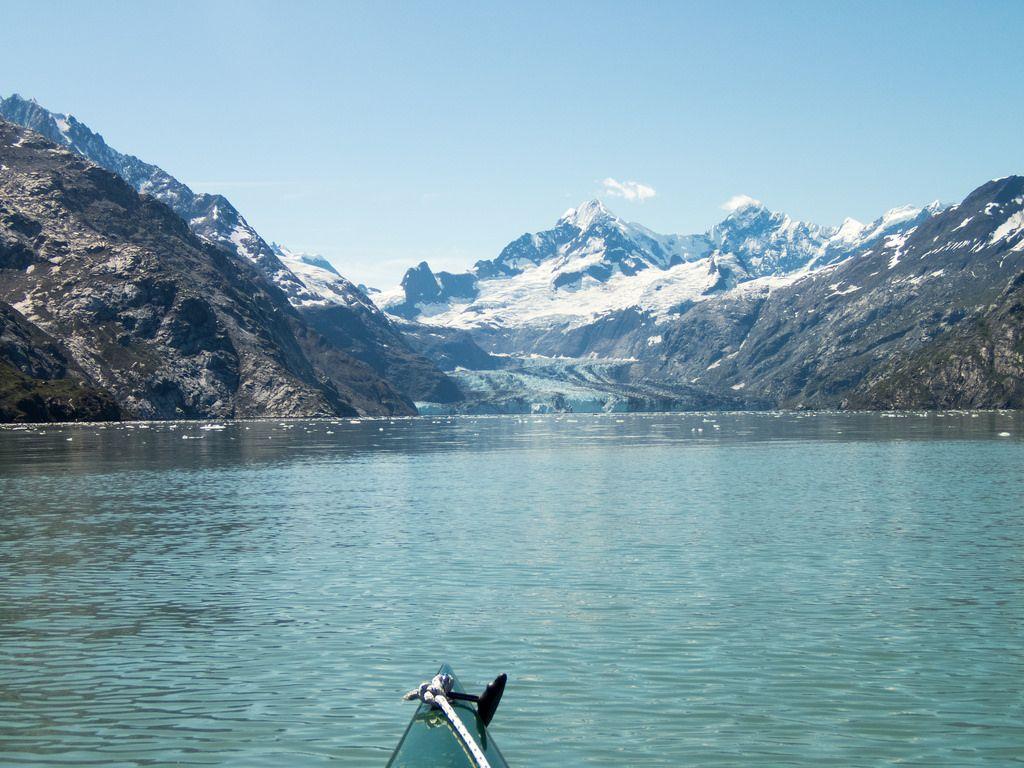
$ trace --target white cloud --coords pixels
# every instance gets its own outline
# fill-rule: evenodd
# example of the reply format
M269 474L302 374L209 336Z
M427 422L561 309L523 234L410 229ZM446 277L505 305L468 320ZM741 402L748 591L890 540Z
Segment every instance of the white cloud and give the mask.
M722 209L730 213L742 208L752 206L762 206L762 202L747 195L740 194L732 197L720 206Z
M642 201L656 196L656 191L651 187L642 183L634 181L630 181L620 182L610 177L603 179L604 194L611 197L620 197L632 201Z

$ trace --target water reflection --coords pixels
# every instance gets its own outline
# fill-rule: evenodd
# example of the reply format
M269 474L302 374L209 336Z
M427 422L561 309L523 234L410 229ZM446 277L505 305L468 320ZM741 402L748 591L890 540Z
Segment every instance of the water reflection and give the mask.
M364 454L470 450L481 451L557 448L584 443L598 446L610 441L619 446L639 447L669 443L716 445L743 442L784 441L814 441L987 440L1020 440L1022 436L1014 412L826 413L777 413L590 414L519 416L435 417L395 419L349 419L237 422L214 424L199 422L160 422L101 425L42 425L0 427L0 475L59 474L175 469L182 470L304 461L333 463Z

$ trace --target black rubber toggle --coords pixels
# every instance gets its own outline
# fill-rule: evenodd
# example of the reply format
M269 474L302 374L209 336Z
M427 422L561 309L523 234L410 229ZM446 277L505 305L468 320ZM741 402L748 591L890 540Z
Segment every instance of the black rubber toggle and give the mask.
M477 701L477 710L478 714L485 726L489 724L493 718L502 697L507 680L507 675L503 672L491 683L486 688Z

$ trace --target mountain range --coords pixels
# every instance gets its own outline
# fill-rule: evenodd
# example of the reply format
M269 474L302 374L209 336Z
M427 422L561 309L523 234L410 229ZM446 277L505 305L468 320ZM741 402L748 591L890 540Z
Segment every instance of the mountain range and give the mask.
M27 159L38 137L117 176L146 199L163 204L179 218L204 249L209 246L232 255L231 266L256 271L260 288L289 307L280 309L296 328L295 341L301 348L303 376L326 382L344 396L330 407L313 406L305 400L287 406L271 401L257 407L244 399L220 398L191 404L187 397L158 404L145 395L125 394L121 400L122 413L139 417L285 415L352 411L374 415L415 413L414 399L449 403L462 397L456 384L432 363L412 350L395 326L363 293L322 260L294 253L267 243L224 196L196 193L160 168L110 148L101 136L70 115L50 112L34 102L16 95L0 100L0 118L33 131L31 135L15 131L12 140L3 147L6 181L14 181L22 161L39 173L44 153ZM33 286L4 273L2 282L9 285L0 296L38 315L41 326L50 327L57 304L73 298L51 290L46 308L32 309L25 302ZM38 255L41 244L8 227L0 235L12 242L20 236L21 246ZM45 207L19 213L41 228L45 227ZM46 170L54 174L80 170L70 161ZM52 216L68 215L54 203L47 212ZM114 193L114 187L101 184L96 191ZM29 283L45 278L39 270ZM104 357L99 350L91 350L93 357ZM59 337L65 332L54 327Z
M515 238L498 254L462 273L434 272L426 262L410 268L397 288L381 291L357 287L321 256L296 252L261 237L224 196L195 192L159 167L117 151L81 122L16 95L0 101L0 420L235 417L472 412L753 408L1024 407L1024 179L1016 175L985 183L957 205L899 206L866 224L848 219L836 228L799 221L745 196L732 199L723 220L701 233L664 235L618 217L595 199L566 211L551 228Z
M692 235L662 235L613 215L599 200L591 200L563 214L553 228L514 239L494 260L480 261L466 273L432 272L425 262L408 270L399 288L374 298L392 315L457 327L542 328L558 322L586 323L608 312L634 307L661 314L670 313L683 302L716 295L760 278L785 279L841 262L855 253L868 251L888 237L907 232L942 209L937 202L923 208L907 206L890 210L868 225L847 218L839 228L823 228L771 211L753 198L734 201L727 217L704 233Z
M466 334L499 362L490 373L469 362L454 372L467 396L460 408L520 410L531 401L544 407L567 407L556 382L571 386L581 408L758 408L1019 407L1023 404L1020 283L1024 260L1024 178L1013 176L983 184L958 205L898 206L865 225L850 218L834 229L796 220L747 197L732 200L727 217L702 234L663 235L617 217L595 199L566 212L551 229L519 236L493 260L477 262L467 273L434 273L425 262L409 269L399 287L373 295L383 309L408 321ZM440 359L421 333L417 341L424 354Z

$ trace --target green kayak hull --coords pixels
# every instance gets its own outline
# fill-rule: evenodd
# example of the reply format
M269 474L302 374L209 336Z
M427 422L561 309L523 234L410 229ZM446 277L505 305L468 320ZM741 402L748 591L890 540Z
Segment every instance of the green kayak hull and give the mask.
M421 702L387 766L389 768L474 768L475 764L442 713ZM472 734L493 768L507 768L507 764L488 733L486 727L477 714L474 705L461 701L453 701L453 705L460 718ZM454 682L453 691L466 693L449 665L445 664L440 667L440 673L452 675Z

